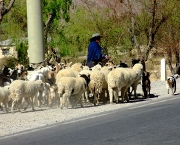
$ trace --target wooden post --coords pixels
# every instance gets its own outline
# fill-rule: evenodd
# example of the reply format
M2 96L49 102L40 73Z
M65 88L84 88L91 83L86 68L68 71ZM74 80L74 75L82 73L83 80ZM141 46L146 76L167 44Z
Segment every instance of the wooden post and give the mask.
M161 62L161 81L165 81L167 79L166 70L166 63L165 59L162 59Z

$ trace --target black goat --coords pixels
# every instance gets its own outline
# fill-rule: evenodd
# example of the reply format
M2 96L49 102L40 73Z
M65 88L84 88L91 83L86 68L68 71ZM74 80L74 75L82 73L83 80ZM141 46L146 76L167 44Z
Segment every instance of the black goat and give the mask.
M128 65L127 64L122 62L121 60L118 66L119 67L128 68Z
M132 59L132 68L136 63L140 63L140 59Z
M151 87L151 83L149 77L150 77L150 73L145 71L142 73L142 89L144 97L144 98L148 98L148 97L150 94Z

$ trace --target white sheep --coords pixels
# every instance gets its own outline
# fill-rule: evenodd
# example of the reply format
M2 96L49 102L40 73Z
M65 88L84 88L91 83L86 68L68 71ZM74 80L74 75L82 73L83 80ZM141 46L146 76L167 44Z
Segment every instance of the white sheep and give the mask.
M44 89L43 90L39 90L38 94L37 95L37 103L39 108L41 108L41 104L47 105L46 104L48 105L48 102L50 90L50 84L49 83L45 83L44 85Z
M7 108L8 102L8 98L10 94L9 87L10 86L6 86L4 87L0 87L0 104L3 104L5 108L7 114L8 110L8 106Z
M43 80L41 81L45 82L45 78L43 74L39 72L35 73L35 72L30 75L27 75L27 80L30 81Z
M77 63L73 64L73 65L68 67L65 69L60 70L56 75L56 85L58 81L59 83L59 79L62 77L78 77L79 73L82 69L83 67L81 63Z
M89 67L87 66L83 66L83 70L89 70Z
M92 70L101 70L102 66L99 64L95 65L95 66L90 69Z
M48 80L49 72L53 69L49 66L45 66L47 67L43 67L39 69L37 69L33 71L28 71L27 78L30 79L32 75L38 76L38 74L40 74L44 76L45 82L49 81Z
M79 73L83 68L83 67L82 63L76 63L72 64L72 66L70 68L75 71Z
M139 81L139 76L141 76L142 69L142 64L135 64L139 66L140 65L141 67L136 67L140 69L141 70L136 69L126 68L117 68L111 71L108 75L108 87L110 99L110 102L112 105L113 101L113 95L117 104L119 101L119 96L118 98L119 92L120 90L121 92L122 101L124 102L125 97L128 103L129 99L127 95L127 91L130 86L134 83L137 81Z
M73 109L77 104L79 101L81 105L81 107L83 107L82 100L82 95L86 90L88 86L88 84L90 80L89 76L83 75L79 76L81 77L63 77L59 79L59 82L57 82L58 92L58 94L60 98L60 106L62 110L65 104L68 109L68 104L71 103Z
M92 71L88 69L84 69L79 72L79 76L84 74L85 75L87 76L91 74ZM90 90L89 92L89 87L88 87L84 94L83 100L84 98L85 100L85 102L89 103L90 102L88 97Z
M40 89L42 92L44 88L44 84L41 80L33 81L26 81L20 80L16 80L12 82L9 87L10 92L10 96L12 99L13 100L12 104L12 108L11 109L12 113L14 113L14 108L15 104L16 104L23 99L25 100L23 101L27 101L28 104L27 105L24 109L26 110L29 104L30 101L31 103L32 108L33 112L35 110L34 108L34 104L33 100L35 96L36 96ZM20 111L20 110L19 106L17 106L19 111Z
M74 71L72 69L68 68L67 69L63 69L59 71L56 75L56 85L62 77L76 77L76 75Z
M107 102L109 98L108 85L108 75L110 71L114 69L114 66L113 68L110 66L104 66L101 68L101 72L104 74L105 78L105 79L103 83L103 89L101 94L101 98L105 98L103 99L104 101L105 104Z
M143 65L139 63L138 63L133 66L133 70L135 70L136 71L138 75L135 81L134 82L131 86L133 91L134 91L134 97L137 98L137 93L136 92L138 84L140 84L140 82L142 78L143 69Z
M105 77L104 73L103 73L99 70L92 70L91 75L90 73L90 78L89 89L91 93L92 93L94 97L93 104L95 105L99 105L101 100L103 99L105 98L101 98L101 94L103 91L104 85L106 85L105 82Z
M103 103L106 103L109 97L107 96L109 96L108 92L107 77L108 73L110 72L111 68L107 66L102 67L100 66L102 65L98 64L91 69L93 70L88 70L84 69L78 74L82 74L80 75L84 74L86 75L90 74L90 80L91 80L89 84L89 86L86 92L85 91L85 96L86 102L90 102L88 96L90 92L94 95L95 95L93 103L94 103L94 105L101 103L98 101L103 101ZM92 88L96 88L95 90ZM92 72L92 77L91 75ZM97 91L98 90L100 91Z
M57 85L52 85L54 86L50 86L49 96L48 103L49 107L52 107L54 103L55 105L57 103L59 107L60 103L59 105L60 101L59 103L58 92L58 90ZM56 101L57 101L57 102L56 103Z

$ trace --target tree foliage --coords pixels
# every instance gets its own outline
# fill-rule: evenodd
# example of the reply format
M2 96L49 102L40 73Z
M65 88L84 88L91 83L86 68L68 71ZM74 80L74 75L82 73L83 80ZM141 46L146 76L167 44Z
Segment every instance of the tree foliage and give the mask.
M69 10L72 3L72 0L43 0L42 2L43 8L43 12L44 28L44 32L45 42L47 45L47 38L50 37L52 38L53 33L61 33L63 25L63 21L68 22L70 18L69 15Z
M179 34L180 0L165 0L161 1L155 0L124 0L102 1L80 0L77 6L70 0L42 0L43 10L44 32L44 36L46 44L46 48L50 45L57 48L62 56L69 56L87 55L87 47L90 38L93 33L100 33L103 37L101 44L104 49L105 53L117 56L118 52L126 52L136 48L138 51L138 56L143 56L147 60L152 49L155 48L162 47L168 54L169 62L173 61L173 56L175 56L175 64L179 63ZM11 37L18 38L27 37L27 28L26 11L25 0L24 0L14 3L13 8L3 19L1 25L7 37ZM147 47L146 51L142 52L140 48L143 44ZM169 66L173 66L170 63Z

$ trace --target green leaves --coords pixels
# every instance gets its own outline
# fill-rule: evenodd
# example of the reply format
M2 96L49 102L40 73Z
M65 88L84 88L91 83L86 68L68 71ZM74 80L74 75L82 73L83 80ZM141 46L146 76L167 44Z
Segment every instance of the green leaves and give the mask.
M86 0L80 0L78 5L74 5L71 0L42 0L44 31L44 36L46 48L50 45L59 49L61 56L65 56L69 55L73 56L80 55L87 55L87 48L90 38L93 33L99 33L103 36L101 44L105 49L106 53L112 52L116 53L118 51L127 51L131 50L135 43L135 35L139 45L148 45L149 41L149 37L153 35L153 45L162 45L166 42L172 43L170 35L174 37L172 38L177 41L180 33L180 0L162 0L164 1L139 0L133 1L134 7L125 3L117 1L103 1L103 7L99 6L98 0L93 3ZM22 1L15 2L13 7L9 13L4 18L1 27L5 38L22 38L27 37L27 27L26 4L26 0L20 0ZM133 30L131 22L132 18L131 12L133 12L133 17L135 21ZM154 7L153 2L158 2ZM151 30L153 32L150 36ZM49 39L52 41L45 41ZM131 7L132 11L129 11Z

